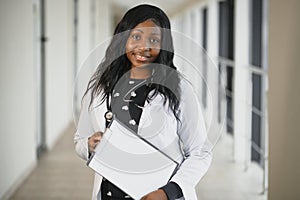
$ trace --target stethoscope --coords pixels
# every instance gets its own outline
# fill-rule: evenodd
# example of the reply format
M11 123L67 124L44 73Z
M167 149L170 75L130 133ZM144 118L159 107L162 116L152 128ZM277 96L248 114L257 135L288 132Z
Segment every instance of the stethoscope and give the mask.
M106 123L106 127L109 127L113 119L114 115L112 111L111 106L110 99L112 95L110 93L108 94L107 95L106 104L107 110L104 115L104 116ZM125 99L125 97L129 95L130 92L131 94L132 98L133 97L137 96L136 95L134 91L134 90L140 86L146 83L153 82L153 75L155 71L156 70L152 70L151 78L148 78L143 81L132 88L124 95L123 100L125 102L129 103L134 101L130 99ZM143 109L143 107L139 105L135 104L138 107L142 109ZM115 94L117 94L116 92Z
M113 117L113 111L112 113L110 102L109 104L110 98L110 94L107 95L106 104L107 110L104 115L104 116L106 123L106 128L108 128L112 121Z

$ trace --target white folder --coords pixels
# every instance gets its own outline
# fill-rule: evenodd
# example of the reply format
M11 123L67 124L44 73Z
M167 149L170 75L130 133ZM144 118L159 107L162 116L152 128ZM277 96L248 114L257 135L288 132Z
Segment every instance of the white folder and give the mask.
M165 185L176 171L179 164L174 160L146 140L127 128L115 118L110 124L110 128L107 128L100 142L97 146L93 155L89 160L87 164L88 166L114 184L134 199L140 199L145 195Z

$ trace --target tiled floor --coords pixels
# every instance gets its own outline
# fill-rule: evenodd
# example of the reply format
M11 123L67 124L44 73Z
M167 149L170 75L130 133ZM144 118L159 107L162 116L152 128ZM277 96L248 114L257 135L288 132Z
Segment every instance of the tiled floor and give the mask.
M37 167L31 175L11 198L13 200L52 200L57 199L61 200L78 199L90 199L92 190L93 174L91 170L86 166L84 161L77 157L74 151L73 138L73 134L74 130L70 129L61 139L52 151L44 155L39 162ZM232 149L231 141L230 137L226 136L221 139L214 150L214 160L207 174L197 186L198 200L266 200L265 195L261 195L261 180L256 177L262 176L256 165L252 165L246 173L243 166L233 163L231 159Z
M85 162L76 155L74 150L73 137L74 130L71 128L62 137L52 151L43 155L39 162L37 167L30 176L11 199L14 200L58 200L70 199L79 200L90 199L92 191L93 173L85 164Z
M245 164L239 164L232 162L232 136L224 135L218 142L213 152L213 161L211 166L208 172L205 176L199 183L197 187L198 200L267 200L266 194L262 194L263 189L262 184L262 171L259 166L253 163L249 166L247 171L245 171Z

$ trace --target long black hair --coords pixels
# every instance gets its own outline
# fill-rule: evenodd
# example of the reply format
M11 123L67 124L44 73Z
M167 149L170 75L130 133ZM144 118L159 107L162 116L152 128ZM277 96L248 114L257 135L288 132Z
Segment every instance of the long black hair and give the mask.
M118 24L115 29L113 37L106 51L104 58L91 78L86 89L84 96L91 90L91 94L90 107L95 97L102 94L101 104L112 93L115 86L119 79L127 72L131 69L131 64L126 55L126 43L132 29L141 23L147 20L152 20L155 24L161 28L162 37L161 42L161 49L158 56L151 66L155 69L155 77L159 79L151 87L154 91L152 97L159 93L161 93L164 97L164 104L169 100L169 107L173 112L176 118L178 119L178 112L180 92L179 87L179 76L176 70L176 68L173 62L174 54L174 50L172 38L170 30L170 22L166 14L159 8L151 5L144 4L135 7L127 11L127 12Z

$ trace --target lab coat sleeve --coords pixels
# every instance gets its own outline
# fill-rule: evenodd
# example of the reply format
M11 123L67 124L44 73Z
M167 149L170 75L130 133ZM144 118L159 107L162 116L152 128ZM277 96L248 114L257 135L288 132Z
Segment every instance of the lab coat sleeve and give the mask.
M75 150L78 156L85 160L89 159L88 158L88 139L94 132L91 120L91 114L89 110L90 94L89 92L84 98L83 100L81 109L78 123L77 127L77 131L76 131L74 136Z
M197 184L207 171L210 165L212 157L211 149L211 145L208 140L204 120L199 102L191 86L186 82L181 83L181 100L179 108L180 112L179 116L180 120L177 130L179 136L182 143L182 148L185 158L175 175L174 175L170 181L176 182L181 188L183 193L184 199L191 200L197 199L195 189L195 187Z

